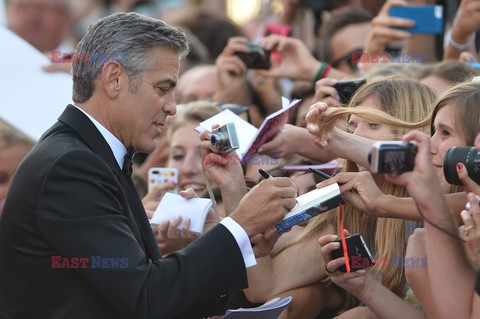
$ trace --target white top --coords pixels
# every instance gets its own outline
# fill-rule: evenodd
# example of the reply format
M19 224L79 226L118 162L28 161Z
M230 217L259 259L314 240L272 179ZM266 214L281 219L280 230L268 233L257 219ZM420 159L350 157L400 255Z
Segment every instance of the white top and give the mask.
M229 217L225 217L220 223L228 229L235 239L241 251L246 268L256 265L256 260L249 238L245 231L236 221ZM123 168L124 157L127 152L126 148L121 141L117 138L101 124L90 115L82 109L74 105L78 109L84 113L92 122L96 127L109 145L120 168Z

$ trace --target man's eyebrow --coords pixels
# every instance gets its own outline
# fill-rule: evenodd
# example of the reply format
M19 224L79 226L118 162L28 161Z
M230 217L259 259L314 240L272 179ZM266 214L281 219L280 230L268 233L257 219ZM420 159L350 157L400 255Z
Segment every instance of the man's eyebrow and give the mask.
M175 80L171 79L167 79L163 80L157 80L153 82L153 86L156 87L158 87L166 84L169 85L170 88L175 88L177 84L177 82Z

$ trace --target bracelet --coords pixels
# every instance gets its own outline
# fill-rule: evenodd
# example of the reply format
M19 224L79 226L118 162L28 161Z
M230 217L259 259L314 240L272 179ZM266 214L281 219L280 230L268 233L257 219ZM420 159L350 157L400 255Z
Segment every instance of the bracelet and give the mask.
M452 31L451 29L447 32L446 39L448 44L459 51L463 51L467 50L474 44L475 40L475 33L472 33L472 34L468 40L467 43L463 44L458 43L455 41L453 39L451 35L452 35Z
M331 65L329 64L327 64L325 68L320 77L320 79L326 77L329 72L331 68Z
M324 76L325 71L329 65L327 63L321 62L321 65L318 70L313 80L314 84Z

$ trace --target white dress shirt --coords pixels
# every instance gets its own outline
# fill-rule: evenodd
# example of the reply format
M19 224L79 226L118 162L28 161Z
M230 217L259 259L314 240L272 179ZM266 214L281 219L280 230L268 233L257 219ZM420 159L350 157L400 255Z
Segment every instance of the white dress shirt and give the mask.
M225 217L220 223L228 229L235 239L241 251L246 268L256 265L256 260L249 238L245 231L236 221L229 217ZM109 145L120 168L122 168L127 150L123 143L94 118L82 109L74 105L78 109L84 113L89 118L99 131Z

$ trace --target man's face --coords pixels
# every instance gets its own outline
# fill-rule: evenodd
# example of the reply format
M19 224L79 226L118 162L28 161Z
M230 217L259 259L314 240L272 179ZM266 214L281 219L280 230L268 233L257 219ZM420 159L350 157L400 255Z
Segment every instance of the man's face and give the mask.
M174 115L176 111L174 91L178 78L180 63L179 55L170 49L162 48L152 49L149 55L146 68L137 81L139 81L135 94L128 87L123 86L118 101L119 105L116 111L118 116L116 126L120 139L126 147L133 147L134 151L152 152L155 147L155 141L160 135L168 115Z
M55 50L59 46L67 32L69 24L69 19L68 12L65 0L10 0L7 9L7 16L8 26L11 30L31 44L39 50L43 52Z
M15 172L20 163L28 152L29 148L22 144L17 144L1 148L0 149L0 216L3 209L3 203Z

